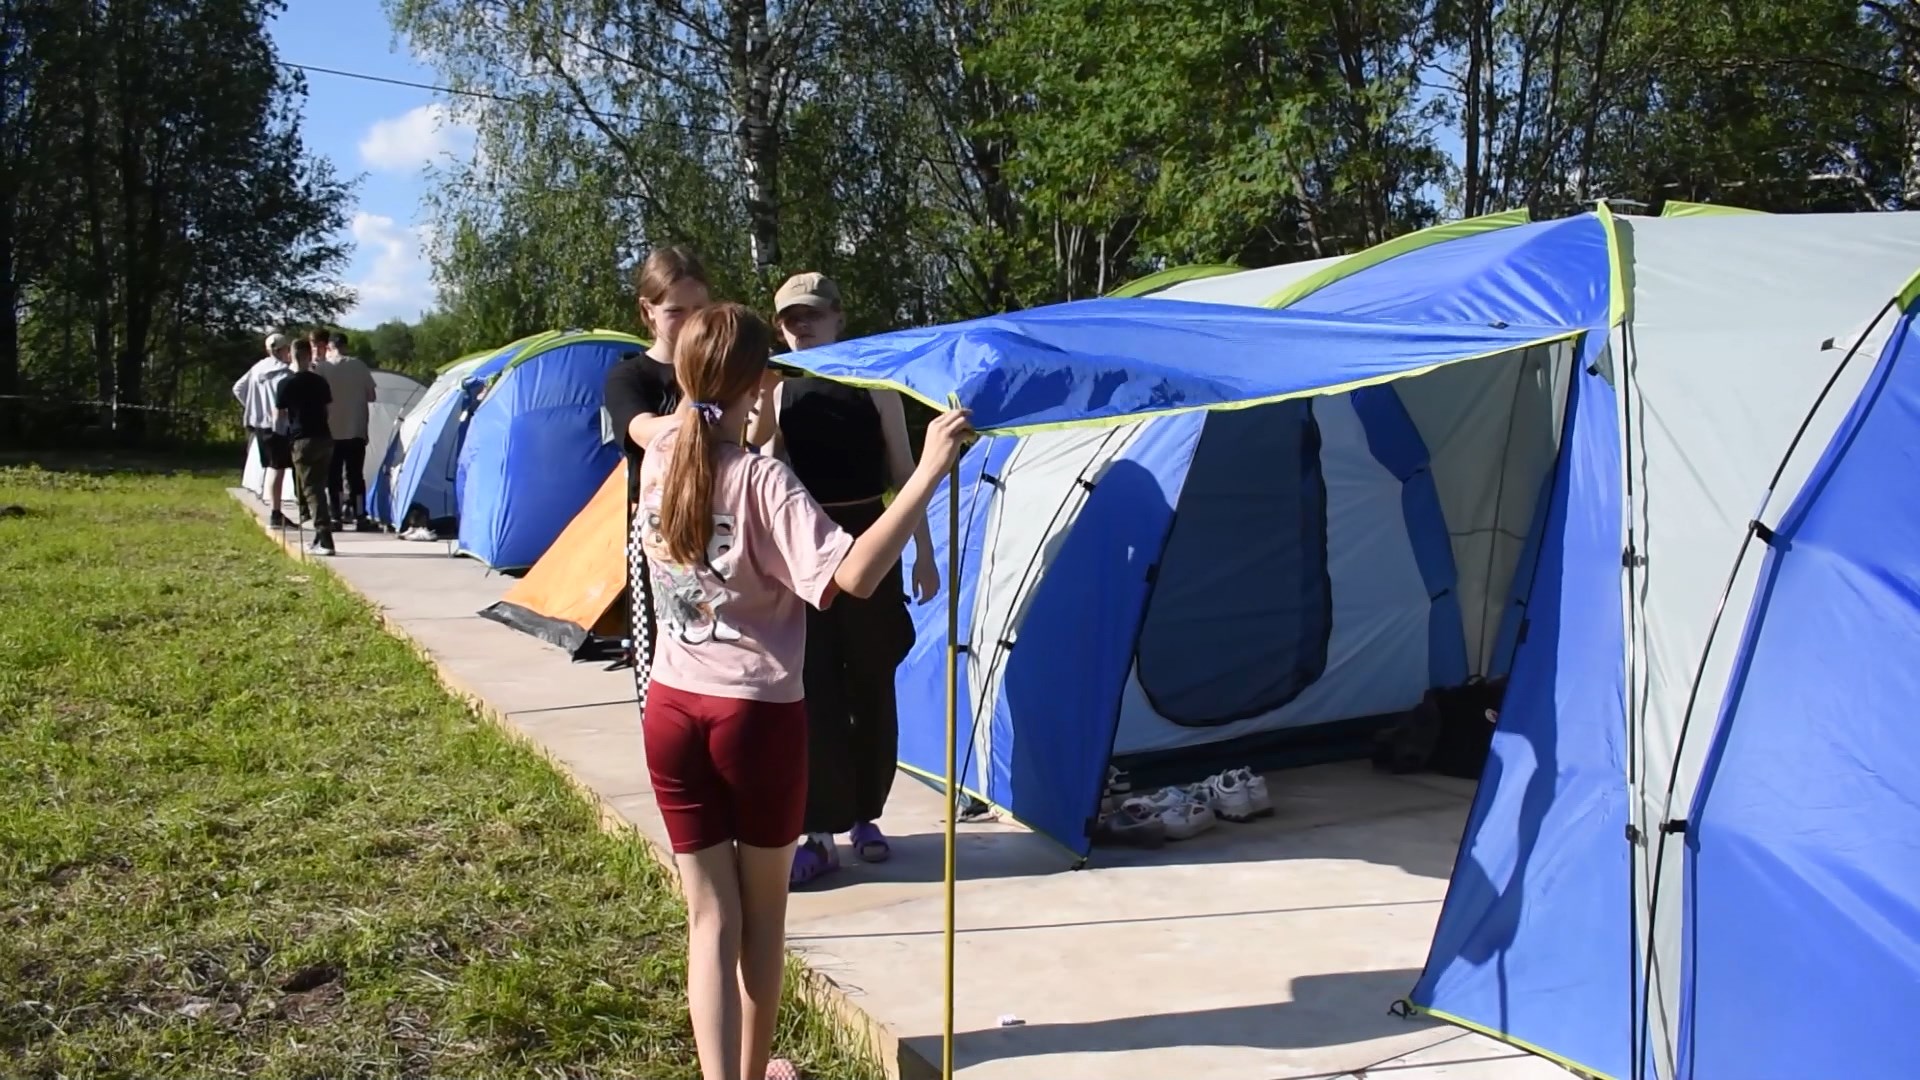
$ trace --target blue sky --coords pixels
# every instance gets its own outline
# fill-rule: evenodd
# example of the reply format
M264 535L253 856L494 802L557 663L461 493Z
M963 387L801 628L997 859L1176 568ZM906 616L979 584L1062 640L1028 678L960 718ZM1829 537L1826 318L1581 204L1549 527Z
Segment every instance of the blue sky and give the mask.
M309 72L303 132L310 152L330 158L342 176L359 179L349 230L354 251L344 279L358 294L356 306L341 320L347 325L368 328L392 317L411 321L433 305L434 292L423 247L425 218L422 206L429 162L471 153L471 134L448 122L445 100L428 91ZM432 70L414 60L404 42L397 41L379 0L289 0L287 9L270 27L282 61L427 83L439 82Z

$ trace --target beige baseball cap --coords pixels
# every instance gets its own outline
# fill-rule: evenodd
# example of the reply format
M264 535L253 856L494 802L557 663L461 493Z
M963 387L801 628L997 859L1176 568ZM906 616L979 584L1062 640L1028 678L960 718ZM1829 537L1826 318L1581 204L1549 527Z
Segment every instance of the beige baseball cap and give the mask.
M282 347L286 344L286 340L284 336L277 332L267 334L265 341L265 346L269 352Z
M789 278L776 292L774 306L776 314L794 306L807 306L825 309L838 308L841 300L840 291L832 280L819 272L805 272Z

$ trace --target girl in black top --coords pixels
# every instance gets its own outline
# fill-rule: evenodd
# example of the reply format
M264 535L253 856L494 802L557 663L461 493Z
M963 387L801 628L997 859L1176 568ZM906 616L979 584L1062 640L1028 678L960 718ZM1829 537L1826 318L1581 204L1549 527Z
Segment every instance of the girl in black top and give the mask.
M913 646L914 632L899 564L866 601L843 595L825 613L809 609L805 683L809 722L809 777L804 839L796 853L791 882L799 886L839 867L834 834L845 832L862 861L883 862L891 853L878 824L895 775L898 735L894 672ZM819 378L785 378L764 393L749 438L786 459L802 483L834 521L857 537L880 517L887 492L905 482L914 469L902 402L892 391L866 391ZM834 343L844 324L837 286L821 274L795 275L776 292L777 323L793 351ZM913 598L924 603L937 594L940 580L924 515L914 530Z
M648 350L627 355L608 372L603 389L603 403L613 431L617 432L627 464L628 590L637 697L644 711L651 663L654 608L643 548L632 528L641 460L649 441L674 424L680 396L673 368L673 351L680 329L690 316L711 302L705 269L691 252L677 246L652 251L636 277L639 312L656 339Z

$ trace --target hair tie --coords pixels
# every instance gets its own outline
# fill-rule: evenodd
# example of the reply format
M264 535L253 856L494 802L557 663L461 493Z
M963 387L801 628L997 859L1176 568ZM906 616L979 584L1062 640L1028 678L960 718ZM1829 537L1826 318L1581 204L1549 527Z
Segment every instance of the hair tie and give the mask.
M691 405L692 412L705 424L709 426L715 426L719 424L723 416L724 410L721 405L709 402L696 402Z

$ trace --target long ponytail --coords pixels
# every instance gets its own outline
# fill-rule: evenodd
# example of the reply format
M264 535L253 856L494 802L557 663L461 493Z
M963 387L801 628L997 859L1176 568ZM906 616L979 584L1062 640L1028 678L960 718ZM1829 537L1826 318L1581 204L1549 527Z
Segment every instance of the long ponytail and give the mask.
M660 533L673 560L686 564L704 564L712 535L712 499L719 441L717 430L727 409L756 391L765 370L772 334L763 320L739 304L720 304L695 313L682 330L676 343L675 366L684 400L665 475L660 508Z
M660 512L660 532L674 560L684 564L704 563L712 531L711 509L717 440L710 425L698 411L690 407L681 409L678 434L672 446L664 483Z

